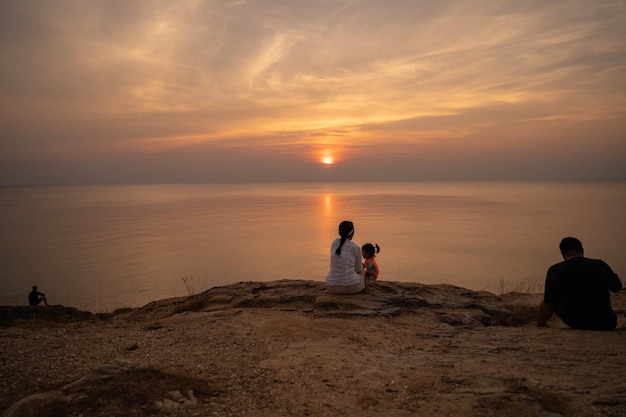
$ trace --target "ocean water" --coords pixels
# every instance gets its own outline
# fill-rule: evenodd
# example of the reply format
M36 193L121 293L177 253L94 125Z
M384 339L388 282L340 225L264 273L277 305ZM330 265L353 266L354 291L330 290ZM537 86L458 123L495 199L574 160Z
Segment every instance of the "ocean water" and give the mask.
M626 274L626 237L623 214L626 203L626 182L444 182L139 185L0 188L0 305L26 305L28 292L35 283L48 297L50 304L61 304L101 313L123 307L138 307L154 300L197 293L212 287L242 281L268 281L282 279L324 280L327 270L330 244L342 219L355 222L355 243L377 243L382 247L378 259L381 280L450 284L497 293L528 287L532 283L540 290L547 267L561 260L557 245L562 237L572 235L582 240L587 256L605 259L623 279Z

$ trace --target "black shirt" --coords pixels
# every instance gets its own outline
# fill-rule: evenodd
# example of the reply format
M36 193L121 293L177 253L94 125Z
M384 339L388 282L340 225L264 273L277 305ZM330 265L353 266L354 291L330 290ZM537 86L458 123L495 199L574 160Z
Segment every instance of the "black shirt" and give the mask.
M611 307L609 291L618 292L622 287L622 283L619 278L606 263L600 260L581 257L576 257L568 259L549 268L546 279L544 301L551 305L558 317L566 324L571 327L580 329L611 330L616 327L617 319Z

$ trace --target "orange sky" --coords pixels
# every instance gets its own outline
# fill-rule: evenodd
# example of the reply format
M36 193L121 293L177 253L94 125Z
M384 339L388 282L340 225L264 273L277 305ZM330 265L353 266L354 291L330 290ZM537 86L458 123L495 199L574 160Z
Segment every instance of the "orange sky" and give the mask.
M299 181L475 179L626 179L626 3L622 1L390 1L212 1L196 0L92 1L84 2L56 0L53 8L37 0L0 3L0 185L42 184L235 181Z

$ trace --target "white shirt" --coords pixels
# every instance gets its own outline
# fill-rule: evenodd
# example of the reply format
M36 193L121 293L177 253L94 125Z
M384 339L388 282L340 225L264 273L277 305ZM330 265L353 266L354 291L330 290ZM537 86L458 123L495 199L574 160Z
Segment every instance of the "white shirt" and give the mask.
M336 256L335 252L339 245L342 239L338 238L332 242L330 252L330 270L326 278L326 284L333 286L350 286L360 283L360 277L358 273L363 270L361 255L361 251L358 245L347 239L341 248L341 254Z

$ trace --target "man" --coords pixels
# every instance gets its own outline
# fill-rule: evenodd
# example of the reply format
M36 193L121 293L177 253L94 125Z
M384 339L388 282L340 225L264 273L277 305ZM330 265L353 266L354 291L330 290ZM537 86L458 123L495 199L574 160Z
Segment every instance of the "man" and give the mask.
M545 326L548 320L555 314L568 326L576 329L599 330L614 330L617 323L617 317L611 306L610 299L610 291L617 292L622 288L622 283L619 278L606 263L600 260L585 258L582 244L578 239L571 237L566 237L561 242L559 246L564 261L550 267L547 273L545 285L544 299L538 309L537 326L541 327Z
M29 294L29 303L31 306L35 306L39 304L43 301L46 306L48 305L47 300L45 294L37 291L38 288L35 284L32 288L32 290Z

